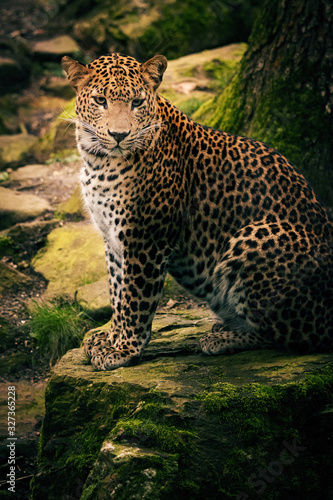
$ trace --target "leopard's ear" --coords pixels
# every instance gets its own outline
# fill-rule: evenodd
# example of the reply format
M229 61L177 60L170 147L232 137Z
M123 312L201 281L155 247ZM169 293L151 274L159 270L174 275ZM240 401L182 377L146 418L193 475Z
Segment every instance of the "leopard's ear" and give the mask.
M62 66L64 70L67 74L70 84L76 89L80 86L84 85L89 79L89 71L86 66L83 65L67 56L62 57Z
M156 55L141 65L141 70L144 80L156 90L162 81L163 75L167 67L167 59L162 55Z

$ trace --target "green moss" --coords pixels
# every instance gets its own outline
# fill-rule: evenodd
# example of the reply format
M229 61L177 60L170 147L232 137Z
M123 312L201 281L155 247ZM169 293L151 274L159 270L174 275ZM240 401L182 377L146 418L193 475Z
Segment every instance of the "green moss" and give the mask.
M132 407L131 402L136 396L136 390L129 391L128 386L121 384L112 387L98 384L91 388L88 382L81 381L79 386L72 379L61 380L56 376L51 379L46 392L46 407L49 411L44 421L39 448L39 465L42 475L37 485L33 481L32 490L32 498L39 498L47 493L47 498L60 498L62 493L68 493L73 491L73 486L78 483L82 486L100 450L102 443L113 427L120 416L128 414ZM75 400L72 399L75 390ZM87 399L87 390L90 394Z
M235 10L224 2L206 3L196 0L179 0L175 2L164 2L160 9L160 15L158 19L153 21L139 38L139 49L144 57L151 56L160 50L167 58L172 59L207 48L225 45L235 41L246 40L256 12L255 5L261 2L244 2Z
M13 239L10 237L1 235L0 238L0 259L5 256L11 255L13 254L15 249L15 245Z
M155 453L149 450L141 450L136 447L126 447L105 441L100 458L86 482L82 493L81 500L94 500L97 498L109 498L110 491L116 493L117 500L126 500L130 498L136 499L155 500L160 498L167 499L173 493L176 486L175 481L175 477L178 467L176 459L173 455L168 455L159 453ZM107 475L107 470L102 464L113 459L114 474L111 477ZM112 450L110 454L108 450L109 445Z
M77 185L69 200L66 201L58 205L57 210L55 213L55 217L62 220L68 219L74 221L78 221L84 219L84 206L81 193L81 189L79 185Z
M230 133L237 133L243 125L244 117L244 110L243 108L245 96L241 93L243 79L242 72L242 65L239 72L235 74L230 83L224 90L222 94L213 101L215 111L213 115L206 124L214 128L228 131Z
M276 0L266 0L263 7L260 11L260 15L257 17L252 30L249 38L249 42L251 46L264 45L270 42L272 38L276 33L279 28L279 23L281 14L283 10L282 8L279 12L279 7L280 3Z
M65 226L54 230L48 236L47 246L39 252L33 261L33 265L36 270L44 275L49 281L47 292L49 297L58 296L62 294L70 294L74 295L79 286L92 280L96 280L104 276L106 272L105 258L103 241L96 231L93 226L82 223L69 223Z
M266 441L265 428L270 429L269 433L274 437L271 423L266 421L273 416L277 431L280 426L288 426L292 419L304 418L304 412L309 406L320 407L333 401L333 396L330 392L333 386L333 363L319 371L305 375L305 379L299 382L282 385L267 386L256 383L243 385L239 387L226 383L219 383L212 386L212 391L203 394L198 398L204 402L206 409L210 412L222 415L223 420L238 429L239 434L246 439L250 439L259 433ZM283 407L283 413L279 412ZM306 403L306 408L302 407Z
M220 416L222 424L227 426L233 438L234 447L227 453L224 469L224 475L226 482L233 485L235 492L244 488L244 478L254 476L262 469L266 469L270 462L278 462L280 454L289 450L289 463L294 462L296 454L292 455L291 449L296 445L304 454L297 464L297 471L285 468L282 487L279 479L270 488L271 492L264 498L271 499L280 498L277 491L287 491L288 478L292 478L294 491L298 488L302 490L302 482L299 477L300 471L304 481L309 481L309 477L312 473L312 469L303 470L308 461L309 456L305 453L308 436L307 426L314 410L318 411L333 402L333 363L324 368L307 375L303 381L270 387L257 384L247 384L240 387L225 383L214 384L209 392L205 392L197 397L203 402L207 412ZM256 498L254 486L254 480L248 483L249 492ZM285 466L281 463L275 466L281 469ZM299 486L295 487L295 481L299 481ZM298 457L302 452L296 452Z
M186 115L190 116L203 104L203 100L202 99L194 98L189 98L191 99L186 99L184 102L180 103L179 107Z
M328 173L322 172L318 176L318 170L313 171L307 165L313 150L313 145L320 142L326 144L331 141L332 131L332 120L330 115L324 112L323 100L321 95L312 88L304 86L300 83L295 85L281 77L274 80L268 92L260 99L248 131L249 135L268 143L284 154L287 158L301 168L315 189L323 199L328 200L331 192ZM310 75L315 74L316 68L309 65L300 73L296 73L293 77L294 82L310 81Z
M138 439L142 445L152 449L156 448L164 452L176 453L189 456L194 453L194 443L196 436L193 432L181 429L161 423L155 423L149 420L137 419L123 420L119 421L113 431L111 437L117 440L124 440Z
M217 81L217 88L225 88L234 74L239 65L239 61L237 59L233 60L226 60L226 61L215 59L209 62L208 62L203 65L203 69L207 76Z
M5 182L9 180L10 178L9 174L7 173L9 172L0 172L0 183L3 182ZM1 131L0 133L1 135Z
M209 5L203 3L198 0L193 1L190 3L186 0L179 0L175 2L163 4L161 18L150 25L139 39L140 44L148 54L152 56L156 51L156 47L163 47L163 52L167 58L173 59L181 56L185 54L193 52L193 41L199 50L203 37L207 38L207 32L216 32L219 24L219 19L213 15L212 10ZM227 9L223 9L225 15L224 22L230 21L230 14Z

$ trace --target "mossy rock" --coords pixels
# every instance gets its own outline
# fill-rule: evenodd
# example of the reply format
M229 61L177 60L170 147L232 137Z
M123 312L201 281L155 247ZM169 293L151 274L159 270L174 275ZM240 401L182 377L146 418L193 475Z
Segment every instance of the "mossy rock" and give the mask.
M75 128L72 123L71 120L75 119L75 98L63 105L64 111L51 122L48 132L38 139L31 150L35 158L42 163L52 158L56 157L59 152L65 151L67 155L76 151Z
M10 291L14 291L23 286L27 286L32 283L32 279L24 274L9 266L3 262L0 262L0 296L5 293Z
M330 491L330 469L333 457L330 441L333 437L332 422L333 354L315 354L300 356L265 350L239 353L232 356L206 357L198 353L197 344L199 337L210 330L212 317L200 315L200 311L180 311L174 316L159 314L153 325L154 336L139 365L108 372L97 372L87 362L82 349L70 350L55 367L46 392L46 414L43 426L38 463L39 469L32 486L32 499L53 499L72 494L74 484L81 499L128 499L143 498L151 500L167 499L171 495L176 499L230 499L324 498Z
M195 117L195 113L201 106L215 95L216 91L221 89L226 86L234 73L247 46L245 43L239 43L204 51L199 53L187 55L174 60L168 61L168 67L158 92L169 100L186 114Z
M164 54L169 60L188 54L234 42L246 40L258 10L258 1L248 0L244 1L236 8L222 2L204 3L198 0L159 1L153 0L146 4L139 4L133 0L125 3L119 1L111 2L103 0L85 16L77 20L74 25L74 31L75 37L84 48L88 48L98 54L109 52L122 52L136 57L142 61L158 53Z
M33 261L33 265L36 271L40 272L49 282L46 294L48 298L64 294L73 295L80 286L99 280L106 272L106 266L104 252L104 244L102 239L92 225L84 222L80 223L69 223L52 231L48 236L46 247L41 250L36 256Z
M26 260L30 260L45 244L48 233L58 225L59 225L59 221L54 219L44 221L39 219L31 221L17 224L7 229L0 232L0 259L4 256L8 256L21 260L22 256Z
M6 188L0 187L0 229L6 229L18 223L30 220L40 216L46 212L53 210L47 200L38 196L31 194L17 191Z
M0 136L0 170L1 170L7 167L13 167L22 165L27 162L33 158L33 154L32 150L37 141L36 137L31 135L21 133L23 134L5 135Z
M76 218L79 220L83 218L87 217L87 210L84 205L80 186L77 185L69 200L66 201L58 205L57 210L57 215L62 218L66 218L69 216L71 219Z
M107 311L111 314L110 300L108 280L106 273L102 278L98 280L88 284L82 286L78 288L77 300L90 310L103 310ZM106 265L105 268L106 271Z
M33 44L33 49L35 57L37 56L37 58L49 61L53 59L58 61L60 56L69 55L76 55L80 52L80 48L74 39L67 35L59 35L53 38L38 41Z

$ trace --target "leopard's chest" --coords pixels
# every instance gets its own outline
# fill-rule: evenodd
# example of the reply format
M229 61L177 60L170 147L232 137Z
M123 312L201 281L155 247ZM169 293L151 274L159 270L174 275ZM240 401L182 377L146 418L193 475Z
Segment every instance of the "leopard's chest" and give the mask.
M122 215L124 211L123 206L125 201L122 188L123 179L119 172L122 166L119 161L109 162L105 166L101 165L97 168L92 169L85 161L80 174L80 181L83 198L86 207L95 226L102 235L107 245L109 250L118 255L122 255L122 245L120 235L122 228Z

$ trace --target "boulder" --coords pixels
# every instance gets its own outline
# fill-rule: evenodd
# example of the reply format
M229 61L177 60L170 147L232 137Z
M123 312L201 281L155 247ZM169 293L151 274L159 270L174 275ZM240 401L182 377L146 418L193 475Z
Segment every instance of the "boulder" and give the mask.
M14 268L0 261L0 296L5 293L10 291L14 291L18 289L22 285L26 286L32 283L32 279L29 277L18 271Z
M32 165L27 165L16 170L10 173L10 181L18 181L20 182L32 179L39 179L45 177L49 174L50 167L48 165L34 164L30 164Z
M45 40L38 41L33 44L33 51L36 57L40 59L47 60L54 59L58 60L61 56L68 55L74 55L80 52L80 48L73 38L67 35L60 35L53 38Z
M37 140L32 150L33 155L39 162L43 163L51 157L56 155L60 152L64 152L66 154L76 152L75 129L72 123L75 119L75 97L67 105L63 106L64 109L62 113L51 121L48 131Z
M19 192L8 188L0 187L0 230L8 228L14 224L32 219L40 216L48 211L52 211L52 208L47 200L38 196L31 194Z
M104 254L104 244L103 240L92 225L85 222L78 223L69 223L62 227L54 229L48 236L46 247L39 252L32 262L34 269L42 274L49 282L46 293L48 298L63 294L74 295L78 288L82 286L98 280L106 274L106 266Z
M266 350L239 353L231 356L205 357L197 351L198 338L210 330L213 320L209 312L177 310L174 314L158 313L153 324L153 337L139 365L106 372L95 371L85 358L82 348L69 351L55 367L46 392L46 413L41 435L38 464L39 470L32 483L32 500L68 498L94 499L144 499L148 500L183 499L227 499L326 498L330 493L330 469L333 457L331 442L333 437L332 422L333 354L314 354L301 356ZM326 422L322 429L318 422Z
M49 220L37 220L39 219L17 224L7 229L0 231L0 259L4 256L11 256L19 254L22 258L30 260L32 256L36 254L39 249L45 245L46 239L49 232L57 226L59 225L59 221L55 219Z
M75 37L83 48L99 54L116 51L132 55L142 61L156 54L163 54L169 59L174 59L181 56L234 42L246 41L258 10L258 2L251 0L246 0L238 4L236 8L224 2L210 3L168 0L153 0L147 3L132 0L125 3L117 0L111 3L107 0L101 0L95 8L85 15L76 19L73 30Z
M36 137L28 134L16 134L12 135L4 135L0 136L0 170L4 167L13 166L18 166L28 162L32 155L32 151L31 153L32 146L36 143L37 139Z
M221 90L227 83L230 79L238 65L247 47L246 43L238 43L188 55L174 60L168 61L168 67L158 92L189 116L195 117L196 111L204 106L206 102L211 100L217 90Z
M91 310L103 310L107 311L111 314L110 302L109 289L107 275L104 275L100 280L78 287L77 300L81 303L87 308Z
M88 217L88 213L84 205L81 192L81 189L79 185L77 185L74 190L69 200L59 204L57 208L57 213L61 215L66 217L70 216L72 218L76 218L80 219Z

